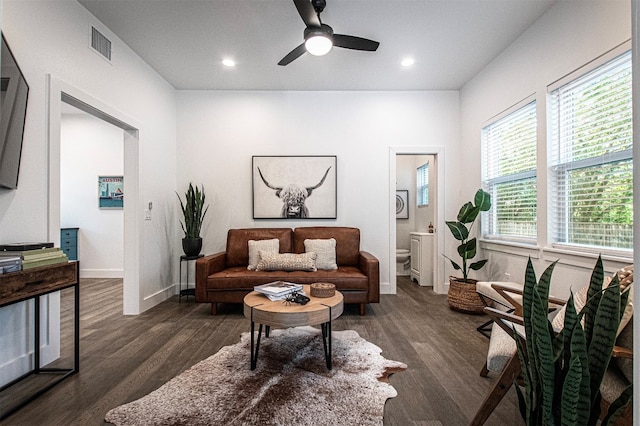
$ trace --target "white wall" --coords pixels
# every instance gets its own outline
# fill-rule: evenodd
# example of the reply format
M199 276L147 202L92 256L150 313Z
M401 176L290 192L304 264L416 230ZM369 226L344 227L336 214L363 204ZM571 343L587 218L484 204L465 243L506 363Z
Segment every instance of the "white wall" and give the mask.
M413 146L444 146L454 151L458 141L458 92L233 92L183 91L177 94L178 112L178 138L180 149L178 160L178 188L185 188L190 181L204 185L211 207L203 229L203 252L210 253L224 249L227 229L240 227L336 225L361 228L361 247L380 259L381 292L389 291L389 263L390 255L389 206L396 201L389 198L389 147L394 145ZM251 155L337 155L338 211L336 220L281 221L252 220Z
M154 203L153 220L146 222L142 213L138 219L138 233L140 274L136 277L140 311L150 307L146 301L170 288L172 292L177 266L176 247L174 237L177 223L175 215L176 158L176 115L174 89L76 1L32 1L4 0L2 21L3 30L30 87L19 187L16 191L0 190L0 241L34 241L46 239L56 224L48 224L48 186L57 183L48 181L47 112L47 92L46 83L48 74L65 82L134 120L139 128L139 199L129 201L138 204L138 210L142 212L150 199ZM88 47L90 25L95 26L112 41L112 63L108 62Z
M123 209L99 209L97 181L98 176L120 176L124 174L123 130L88 114L79 112L62 116L61 129L61 227L78 227L78 252L80 263L80 277L85 278L123 278Z
M51 75L119 112L134 119L138 127L140 160L135 166L138 174L140 199L131 199L141 213L148 200L154 201L154 219L146 223L140 214L135 238L139 253L134 253L139 260L139 273L134 278L133 304L139 312L147 309L164 297L173 294L177 264L175 240L176 134L176 114L173 88L136 55L120 40L75 1L17 0L4 0L2 4L2 30L30 87L18 190L0 190L0 242L31 241L47 240L58 232L59 223L49 223L51 202L49 188L60 183L49 181L48 109L47 76ZM23 303L0 310L0 335L28 333L30 312ZM0 369L9 368L11 374L19 373L11 368L17 356L29 354L29 347L24 341L2 339L10 345L0 345ZM94 25L112 40L112 63L108 62L88 48L90 25Z
M535 94L538 102L538 185L539 197L538 232L539 246L532 249L484 244L485 248L494 249L488 255L490 262L484 273L492 279L505 279L505 273L509 273L512 280L522 281L528 255L532 255L538 275L551 260L561 259L562 264L555 270L552 292L559 297L567 297L571 286L581 286L585 283L596 260L548 250L545 216L546 182L545 176L546 162L546 86L629 39L631 35L631 23L630 0L613 0L609 1L560 1L524 33L509 47L461 90L461 124L462 144L465 148L460 154L461 161L467 165L468 181L480 182L480 130L487 120L527 97ZM621 265L615 262L604 262L610 272Z

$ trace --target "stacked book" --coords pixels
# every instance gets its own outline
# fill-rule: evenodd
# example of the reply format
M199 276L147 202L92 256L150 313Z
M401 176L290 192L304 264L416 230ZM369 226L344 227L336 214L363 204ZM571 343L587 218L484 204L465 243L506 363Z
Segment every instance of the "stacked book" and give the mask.
M10 244L0 246L0 264L3 268L3 273L10 272L21 269L15 269L16 265L20 265L23 270L59 263L68 262L66 254L58 247L53 247L53 243L31 243L27 244L22 243L18 244ZM10 266L9 271L5 266Z
M296 292L302 292L303 286L299 284L281 281L277 281L253 287L255 291L263 294L271 300L281 300L285 299L287 295Z
M18 271L21 270L22 262L21 257L17 256L4 256L0 258L0 274Z

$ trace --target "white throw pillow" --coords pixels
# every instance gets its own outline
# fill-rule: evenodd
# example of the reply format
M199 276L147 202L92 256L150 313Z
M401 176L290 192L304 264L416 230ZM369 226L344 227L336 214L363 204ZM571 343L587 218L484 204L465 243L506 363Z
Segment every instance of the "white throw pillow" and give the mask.
M248 240L249 263L247 269L250 270L255 270L260 259L260 251L271 253L279 253L279 241L276 237L276 239L262 240Z
M317 254L316 261L316 268L323 270L334 270L338 268L336 260L336 241L333 237L329 239L304 239L305 253L314 252Z

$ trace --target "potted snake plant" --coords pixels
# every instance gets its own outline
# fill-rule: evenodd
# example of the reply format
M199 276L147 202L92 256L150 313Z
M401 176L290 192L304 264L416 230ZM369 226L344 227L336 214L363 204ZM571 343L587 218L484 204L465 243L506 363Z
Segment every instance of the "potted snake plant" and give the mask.
M487 263L486 259L470 263L477 253L477 241L475 237L471 238L471 230L480 212L489 210L491 206L490 194L478 188L473 200L465 203L460 209L455 221L449 221L445 222L455 239L460 242L457 248L457 252L461 259L461 264L444 255L451 263L454 269L462 272L462 277L449 276L450 285L448 295L448 300L450 308L461 312L482 314L484 305L476 292L476 284L477 280L469 278L469 270L479 270Z
M601 413L601 400L600 387L613 352L619 326L628 302L629 291L622 292L617 273L605 288L603 263L599 256L592 273L584 308L577 313L572 294L567 302L562 330L557 334L548 319L549 307L549 291L552 272L557 262L552 263L545 271L538 282L530 258L526 270L523 297L523 317L526 338L516 340L524 385L524 392L516 385L521 414L527 425L596 425L600 417L602 426L613 424L632 401L633 384L628 385L616 400L611 402L606 413Z
M209 206L205 206L205 195L203 185L201 188L195 187L190 183L185 195L184 203L177 192L183 216L183 221L179 222L185 235L182 241L183 250L186 256L195 256L199 255L202 247L202 240L200 233L204 218Z

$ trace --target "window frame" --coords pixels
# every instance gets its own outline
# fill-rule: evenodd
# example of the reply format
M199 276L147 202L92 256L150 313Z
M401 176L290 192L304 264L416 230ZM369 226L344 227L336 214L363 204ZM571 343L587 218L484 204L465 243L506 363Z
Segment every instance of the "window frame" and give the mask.
M516 115L526 108L533 104L533 110L535 114L536 123L535 127L536 131L534 146L537 158L538 144L538 101L535 93L534 93L503 111L499 114L486 121L481 127L481 144L482 166L481 172L483 189L490 193L492 197L492 206L490 212L482 212L481 233L483 239L494 241L501 241L529 245L533 245L537 244L538 237L537 222L537 206L539 203L539 191L536 190L536 219L534 223L536 230L536 236L525 236L509 235L494 233L490 233L492 229L497 229L496 198L496 185L507 183L515 183L534 178L537 186L538 176L538 167L537 160L534 168L531 170L507 174L492 178L487 178L486 161L487 151L488 147L486 142L485 131L488 127L512 115Z
M416 205L418 208L425 207L429 207L429 162L427 161L426 163L419 166L416 170ZM426 201L425 199L425 188L426 190ZM424 178L424 182L421 182L422 178Z
M619 46L570 73L547 87L546 96L546 105L548 113L546 131L547 160L546 164L547 184L547 205L548 243L551 248L592 254L601 253L619 257L629 257L633 252L633 248L625 248L609 246L599 246L569 242L568 237L562 242L557 236L563 234L567 237L571 223L569 219L569 187L566 183L567 179L567 174L574 170L604 166L625 161L633 161L633 147L612 153L606 155L606 161L599 155L573 160L555 162L554 157L554 128L553 117L555 92L560 89L581 79L622 56L628 54L628 60L632 61L630 43L624 43ZM566 191L561 191L556 187L564 187Z

